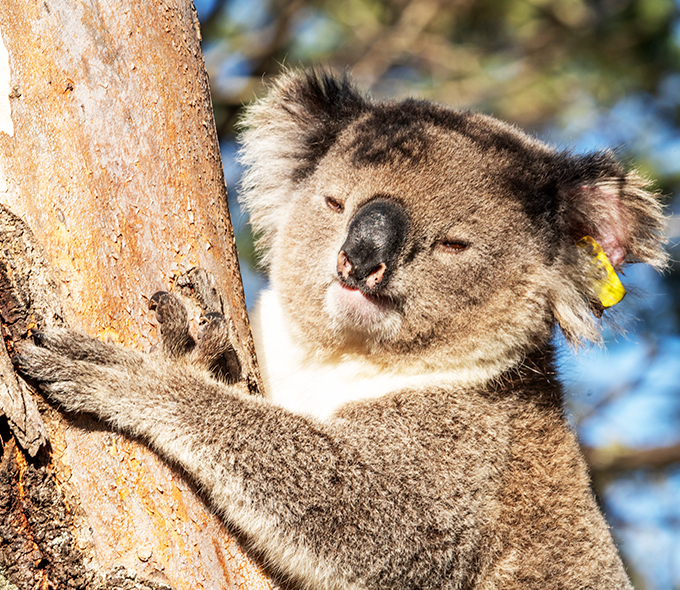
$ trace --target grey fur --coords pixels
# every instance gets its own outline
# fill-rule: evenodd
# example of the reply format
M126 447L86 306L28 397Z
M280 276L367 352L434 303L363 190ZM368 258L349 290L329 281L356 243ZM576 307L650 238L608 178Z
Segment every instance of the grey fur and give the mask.
M165 299L174 320L162 328L167 354L146 355L94 341L67 330L50 330L22 348L16 364L68 412L92 412L116 428L144 440L168 460L180 464L203 489L227 523L237 528L272 569L308 588L531 589L622 589L631 587L590 489L587 469L562 412L562 388L555 375L550 341L556 323L573 342L598 339L594 278L587 254L574 245L585 234L596 237L615 264L644 261L661 268L667 260L661 246L662 217L659 202L634 172L625 173L608 152L581 157L557 151L492 118L419 101L374 102L356 92L350 80L312 71L282 76L265 99L250 107L245 121L243 159L248 167L243 192L270 271L274 305L283 320L282 356L289 341L300 351L300 366L290 367L292 391L315 388L307 377L326 373L368 389L329 413L291 409L275 366L279 357L261 343L272 401L245 396L243 387L218 382L210 372L213 347L227 348L226 322L209 327L205 341L185 346L182 315ZM394 200L409 217L396 265L360 292L342 287L338 254L355 211L374 198ZM263 311L260 331L274 330ZM322 390L313 399L327 403Z

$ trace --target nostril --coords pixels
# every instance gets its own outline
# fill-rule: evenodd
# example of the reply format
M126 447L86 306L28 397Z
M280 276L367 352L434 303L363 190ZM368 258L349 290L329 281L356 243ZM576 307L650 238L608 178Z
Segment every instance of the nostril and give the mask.
M347 280L352 270L352 265L350 259L344 251L340 251L337 261L337 272L341 275L343 279Z
M373 291L383 280L386 274L387 269L387 265L382 262L377 265L365 275L357 276L357 270L347 255L344 251L340 251L337 260L337 272L341 277L344 284L353 288L358 288L362 290Z
M387 268L384 263L380 263L368 276L366 279L366 286L370 289L374 289L382 280L384 276L385 272Z

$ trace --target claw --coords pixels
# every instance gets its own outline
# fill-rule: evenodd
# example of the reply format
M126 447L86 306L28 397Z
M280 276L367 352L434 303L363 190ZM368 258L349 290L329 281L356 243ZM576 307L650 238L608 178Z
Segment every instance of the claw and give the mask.
M162 349L166 356L173 357L181 357L192 349L195 344L189 333L189 323L186 308L179 298L170 292L158 291L152 295L149 301L149 308L153 311L160 326Z
M42 347L46 347L47 339L47 338L44 332L35 332L32 334L32 338L35 345Z
M150 310L155 311L160 303L162 299L169 295L168 291L157 291L150 297L148 305Z
M22 365L24 365L26 361L25 357L19 354L15 354L11 356L11 361L15 368L17 369L21 369Z
M213 321L219 321L224 320L224 315L219 312L210 312L200 317L200 325L205 325L203 324L209 323Z

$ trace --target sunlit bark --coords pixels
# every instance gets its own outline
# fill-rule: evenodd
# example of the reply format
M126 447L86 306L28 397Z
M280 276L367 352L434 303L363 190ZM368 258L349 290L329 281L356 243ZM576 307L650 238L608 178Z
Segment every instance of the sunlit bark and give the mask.
M179 289L175 279L196 266L212 273L242 346L237 352L250 390L257 395L260 386L234 248L221 163L195 13L190 0L150 0L123 4L115 0L5 0L0 6L0 314L8 348L32 328L62 323L145 350L155 341L155 325L146 299L157 290ZM0 361L0 428L3 455L0 470L0 588L6 581L20 588L154 588L163 583L177 589L268 588L270 584L182 478L142 446L107 431L88 418L66 420L16 380L3 349ZM51 446L44 447L43 417Z

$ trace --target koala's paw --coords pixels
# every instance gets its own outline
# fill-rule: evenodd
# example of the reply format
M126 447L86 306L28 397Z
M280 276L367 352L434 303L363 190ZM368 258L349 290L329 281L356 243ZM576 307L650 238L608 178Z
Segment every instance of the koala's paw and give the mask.
M174 294L163 291L158 291L149 299L149 307L155 314L160 326L160 346L163 354L171 358L179 358L185 356L195 347L195 343L189 332L189 322L185 306Z
M130 373L143 362L142 354L99 341L68 329L52 329L33 335L34 344L28 341L18 344L12 360L18 371L30 381L37 385L48 397L57 402L68 411L78 411L101 413L102 400L107 397L115 397L123 384L130 380Z
M160 326L161 340L159 344L163 354L172 359L183 359L193 365L209 371L216 379L229 383L235 383L241 377L241 367L231 341L231 331L229 323L220 312L211 312L205 314L199 327L197 340L193 339L189 333L188 316L184 305L178 297L169 292L157 292L150 299L149 306L155 313Z
M219 380L229 383L236 383L241 377L241 366L232 343L232 332L228 321L221 313L213 312L205 315L199 330L196 346L190 356L191 362L207 369Z

